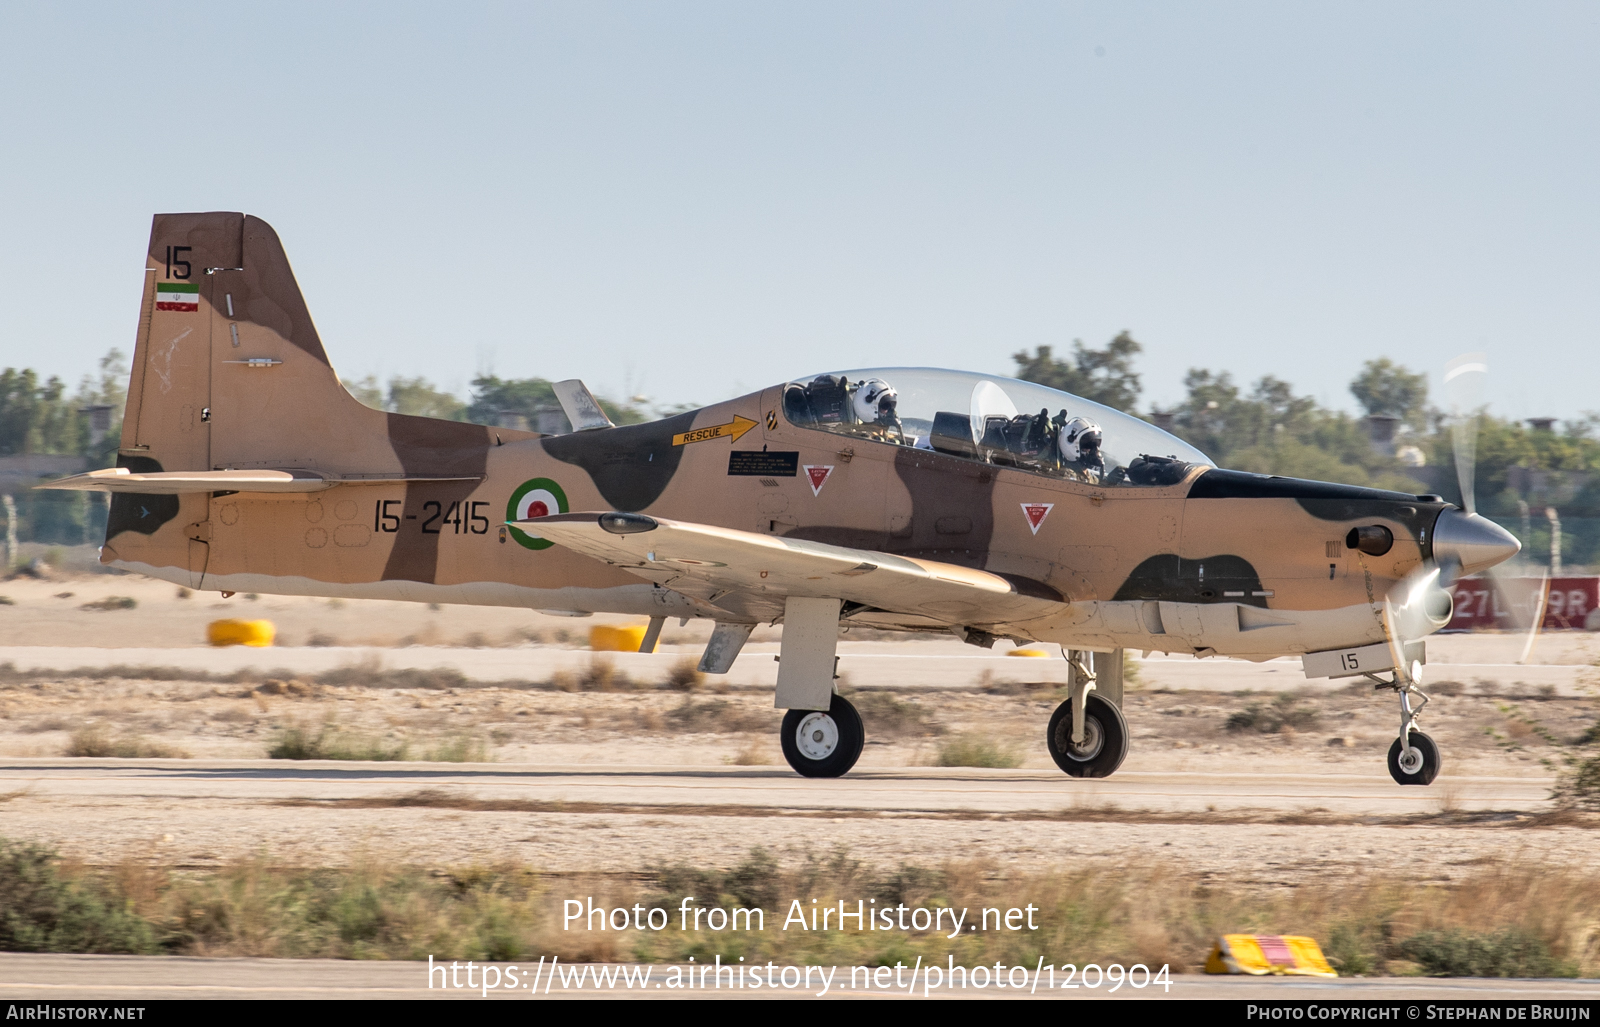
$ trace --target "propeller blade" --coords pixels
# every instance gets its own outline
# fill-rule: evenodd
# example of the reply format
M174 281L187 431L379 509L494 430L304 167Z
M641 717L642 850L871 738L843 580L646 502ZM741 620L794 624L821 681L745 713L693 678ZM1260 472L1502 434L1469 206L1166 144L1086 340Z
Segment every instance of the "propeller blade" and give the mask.
M1465 511L1469 514L1475 513L1475 452L1479 411L1482 407L1484 386L1488 371L1485 353L1469 353L1454 358L1445 365L1444 392L1450 408L1452 439L1459 485Z
M1520 656L1516 663L1525 665L1529 659L1545 615L1551 583L1548 568L1541 570L1541 581L1534 608L1532 622Z

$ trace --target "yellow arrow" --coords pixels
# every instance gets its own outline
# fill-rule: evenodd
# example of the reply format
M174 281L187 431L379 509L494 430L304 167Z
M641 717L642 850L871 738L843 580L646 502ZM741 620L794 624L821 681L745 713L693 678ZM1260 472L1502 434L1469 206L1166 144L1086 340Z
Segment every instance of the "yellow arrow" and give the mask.
M757 426L758 422L736 414L731 422L694 430L673 436L672 445L678 446L720 438L728 437L736 441L751 429Z

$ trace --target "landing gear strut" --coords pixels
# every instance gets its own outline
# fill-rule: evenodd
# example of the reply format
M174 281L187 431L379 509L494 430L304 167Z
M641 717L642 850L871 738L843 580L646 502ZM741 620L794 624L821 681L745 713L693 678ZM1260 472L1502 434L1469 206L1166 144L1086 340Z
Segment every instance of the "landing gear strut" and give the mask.
M1047 731L1047 748L1059 768L1073 777L1107 777L1120 767L1129 750L1129 734L1125 720L1112 696L1100 694L1100 686L1120 700L1122 652L1096 653L1069 650L1064 653L1072 668L1069 678L1069 698L1058 706L1050 720Z
M1391 682L1376 678L1375 690L1392 689L1397 693L1401 710L1399 734L1389 749L1387 763L1392 778L1401 785L1429 785L1439 773L1441 757L1437 744L1417 727L1418 716L1431 698L1420 689L1421 663L1414 661L1407 667L1394 669ZM1421 700L1414 705L1413 698Z

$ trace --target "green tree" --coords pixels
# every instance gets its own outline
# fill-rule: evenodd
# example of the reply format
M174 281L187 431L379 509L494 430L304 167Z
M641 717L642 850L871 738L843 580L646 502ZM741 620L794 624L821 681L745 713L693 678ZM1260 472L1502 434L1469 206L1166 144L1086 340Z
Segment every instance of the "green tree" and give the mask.
M389 380L387 409L397 413L430 417L449 420L460 420L467 406L450 393L437 389L426 379L420 377L412 378L394 377Z
M361 379L345 379L341 381L346 390L361 403L373 409L386 410L386 400L383 390L375 376L369 375Z
M1361 372L1350 384L1350 390L1368 416L1392 416L1419 430L1425 427L1428 388L1426 374L1413 372L1385 357L1367 361Z
M1220 467L1416 493L1421 485L1406 475L1399 462L1373 449L1363 424L1346 414L1324 409L1311 397L1295 395L1291 384L1267 375L1257 381L1246 394L1227 373L1194 368L1185 375L1186 400L1171 413L1174 432L1210 456Z
M65 386L57 376L41 384L37 372L31 369L7 368L0 372L0 455L76 453L79 448L79 418L64 397Z
M501 379L492 375L484 375L472 380L473 400L466 410L463 419L477 423L495 425L502 411L525 415L532 422L536 413L542 409L559 409L559 404L549 381L539 378L517 379ZM615 425L639 423L648 419L644 412L629 404L619 404L601 397L595 397L602 408Z
M503 411L527 416L531 424L539 410L559 408L559 404L549 381L539 378L517 379L502 379L491 374L480 376L472 380L472 400L465 410L464 419L474 423L495 425Z
M1142 391L1140 376L1133 369L1134 358L1142 351L1142 346L1124 330L1100 350L1090 349L1080 340L1074 340L1071 360L1054 358L1052 346L1039 346L1031 356L1025 349L1012 355L1017 367L1016 377L1071 393L1122 410L1132 412Z

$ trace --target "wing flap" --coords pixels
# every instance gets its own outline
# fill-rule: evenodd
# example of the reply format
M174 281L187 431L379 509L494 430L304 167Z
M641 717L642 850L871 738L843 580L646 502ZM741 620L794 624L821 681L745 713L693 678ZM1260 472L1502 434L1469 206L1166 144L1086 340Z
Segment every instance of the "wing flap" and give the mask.
M1009 580L986 571L940 562L636 514L604 513L572 513L512 522L513 527L665 585L680 578L720 589L741 591L774 597L799 596L837 598L892 612L932 617L944 623L989 624L1047 615L1060 610L1062 603L1020 593Z

